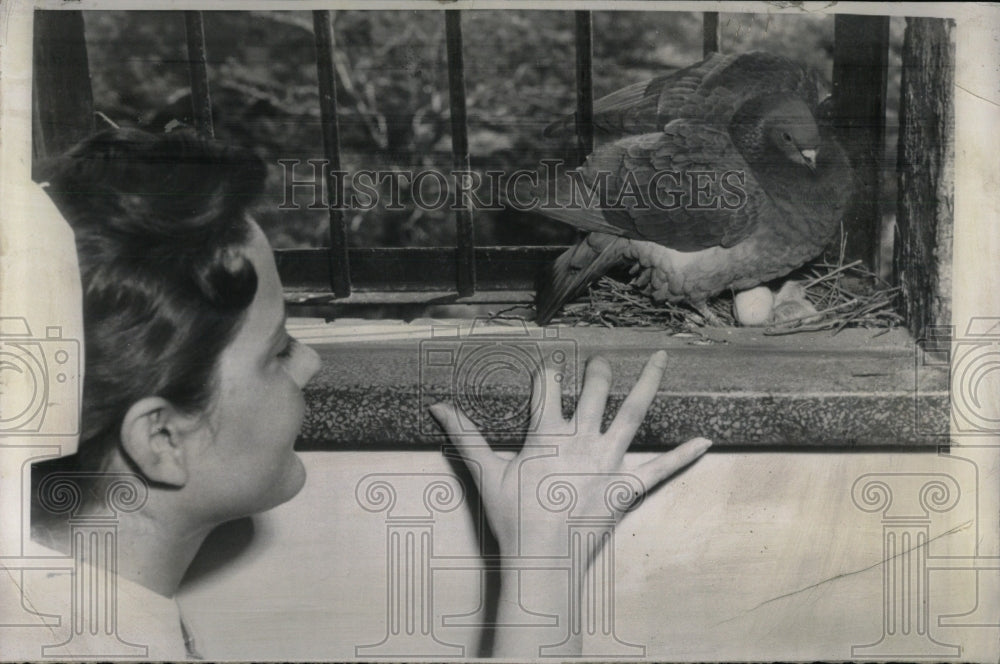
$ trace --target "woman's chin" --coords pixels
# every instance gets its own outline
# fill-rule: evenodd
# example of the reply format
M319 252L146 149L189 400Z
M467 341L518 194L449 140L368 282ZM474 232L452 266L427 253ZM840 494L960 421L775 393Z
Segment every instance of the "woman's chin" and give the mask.
M263 509L269 509L286 502L290 500L300 493L305 483L307 474L305 467L299 455L295 453L293 453L283 477L280 483L281 490L274 498L274 503Z
M306 481L307 473L303 462L301 458L298 454L294 454L294 472L290 486L293 487L290 494L285 499L285 501L289 500L300 493Z
M293 454L280 477L276 477L261 488L267 491L263 495L259 494L256 500L243 506L236 518L255 515L274 508L291 500L302 490L306 480L306 470L301 460L297 454Z

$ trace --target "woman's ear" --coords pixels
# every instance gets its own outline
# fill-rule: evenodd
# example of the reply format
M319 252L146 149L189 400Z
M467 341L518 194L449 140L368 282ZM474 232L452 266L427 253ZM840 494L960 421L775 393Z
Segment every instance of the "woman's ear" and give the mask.
M188 482L188 459L185 452L184 438L190 429L191 418L178 412L167 400L159 397L146 397L133 404L126 413L121 430L121 440L126 453L148 480L180 488Z

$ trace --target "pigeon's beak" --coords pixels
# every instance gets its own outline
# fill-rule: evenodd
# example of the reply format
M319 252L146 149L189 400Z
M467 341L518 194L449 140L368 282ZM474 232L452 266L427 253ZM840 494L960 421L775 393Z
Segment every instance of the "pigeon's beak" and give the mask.
M803 158L804 162L809 168L812 172L816 172L816 159L817 149L804 149L800 151Z

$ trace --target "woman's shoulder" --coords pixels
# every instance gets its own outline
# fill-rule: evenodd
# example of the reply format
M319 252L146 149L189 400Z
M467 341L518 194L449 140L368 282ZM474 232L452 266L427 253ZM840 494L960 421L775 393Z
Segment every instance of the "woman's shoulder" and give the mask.
M29 556L0 562L0 658L7 660L33 660L56 657L62 659L97 658L105 659L116 658L168 660L182 660L187 657L179 610L175 601L112 573L107 565L89 565L47 546L32 541Z

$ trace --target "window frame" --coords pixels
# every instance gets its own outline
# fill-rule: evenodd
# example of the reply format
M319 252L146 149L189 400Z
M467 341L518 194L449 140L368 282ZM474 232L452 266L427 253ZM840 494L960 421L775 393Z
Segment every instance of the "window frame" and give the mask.
M448 247L392 248L350 248L341 209L330 205L330 247L274 251L291 311L336 318L388 305L402 305L413 313L434 304L530 304L537 268L555 259L566 247L550 246L492 247L475 245L472 206L456 210L457 246ZM914 146L904 142L923 128L922 141L943 149L945 170L953 167L953 114L926 128L918 116L907 117L902 102L909 86L940 97L944 108L953 110L954 39L947 34L935 37L949 50L944 71L927 81L904 69L901 99L899 178L900 202L893 278L904 286L902 302L910 336L909 346L895 346L889 351L895 361L920 363L923 342L950 324L950 247L940 255L925 245L928 229L941 240L950 240L951 200L942 200L939 186L923 194L927 178L921 180L917 191L906 158ZM889 17L838 15L834 16L834 109L842 141L863 186L845 217L844 228L849 239L846 260L858 258L873 268L880 235L880 176L884 151ZM33 149L36 167L94 130L94 117L81 10L35 10ZM333 46L334 34L329 10L313 10L324 141L323 155L333 172L340 170ZM468 171L469 159L462 53L461 10L445 10L454 169ZM577 143L581 160L592 148L592 12L574 11L576 31ZM211 101L201 11L184 11L196 128L212 134ZM915 409L940 412L942 392L948 398L948 371L916 376L911 392ZM717 12L703 12L703 43L705 53L719 49L719 17ZM726 400L727 387L716 379L701 390L707 399ZM814 391L819 394L845 377L831 375L829 381L818 375ZM939 437L916 438L899 433L906 445L932 445ZM638 332L608 329L605 334L624 343ZM863 356L864 331L847 331L846 338L855 339ZM927 307L928 290L947 306ZM843 440L844 445L879 445L875 440ZM946 172L928 176L939 185L949 177ZM913 278L914 265L927 271L927 277ZM941 21L949 34L947 19L911 19L915 21ZM795 442L772 440L771 445L787 445ZM371 389L386 387L373 379ZM647 337L650 349L656 345L654 337ZM643 344L630 344L636 353ZM350 432L364 438L366 431Z

